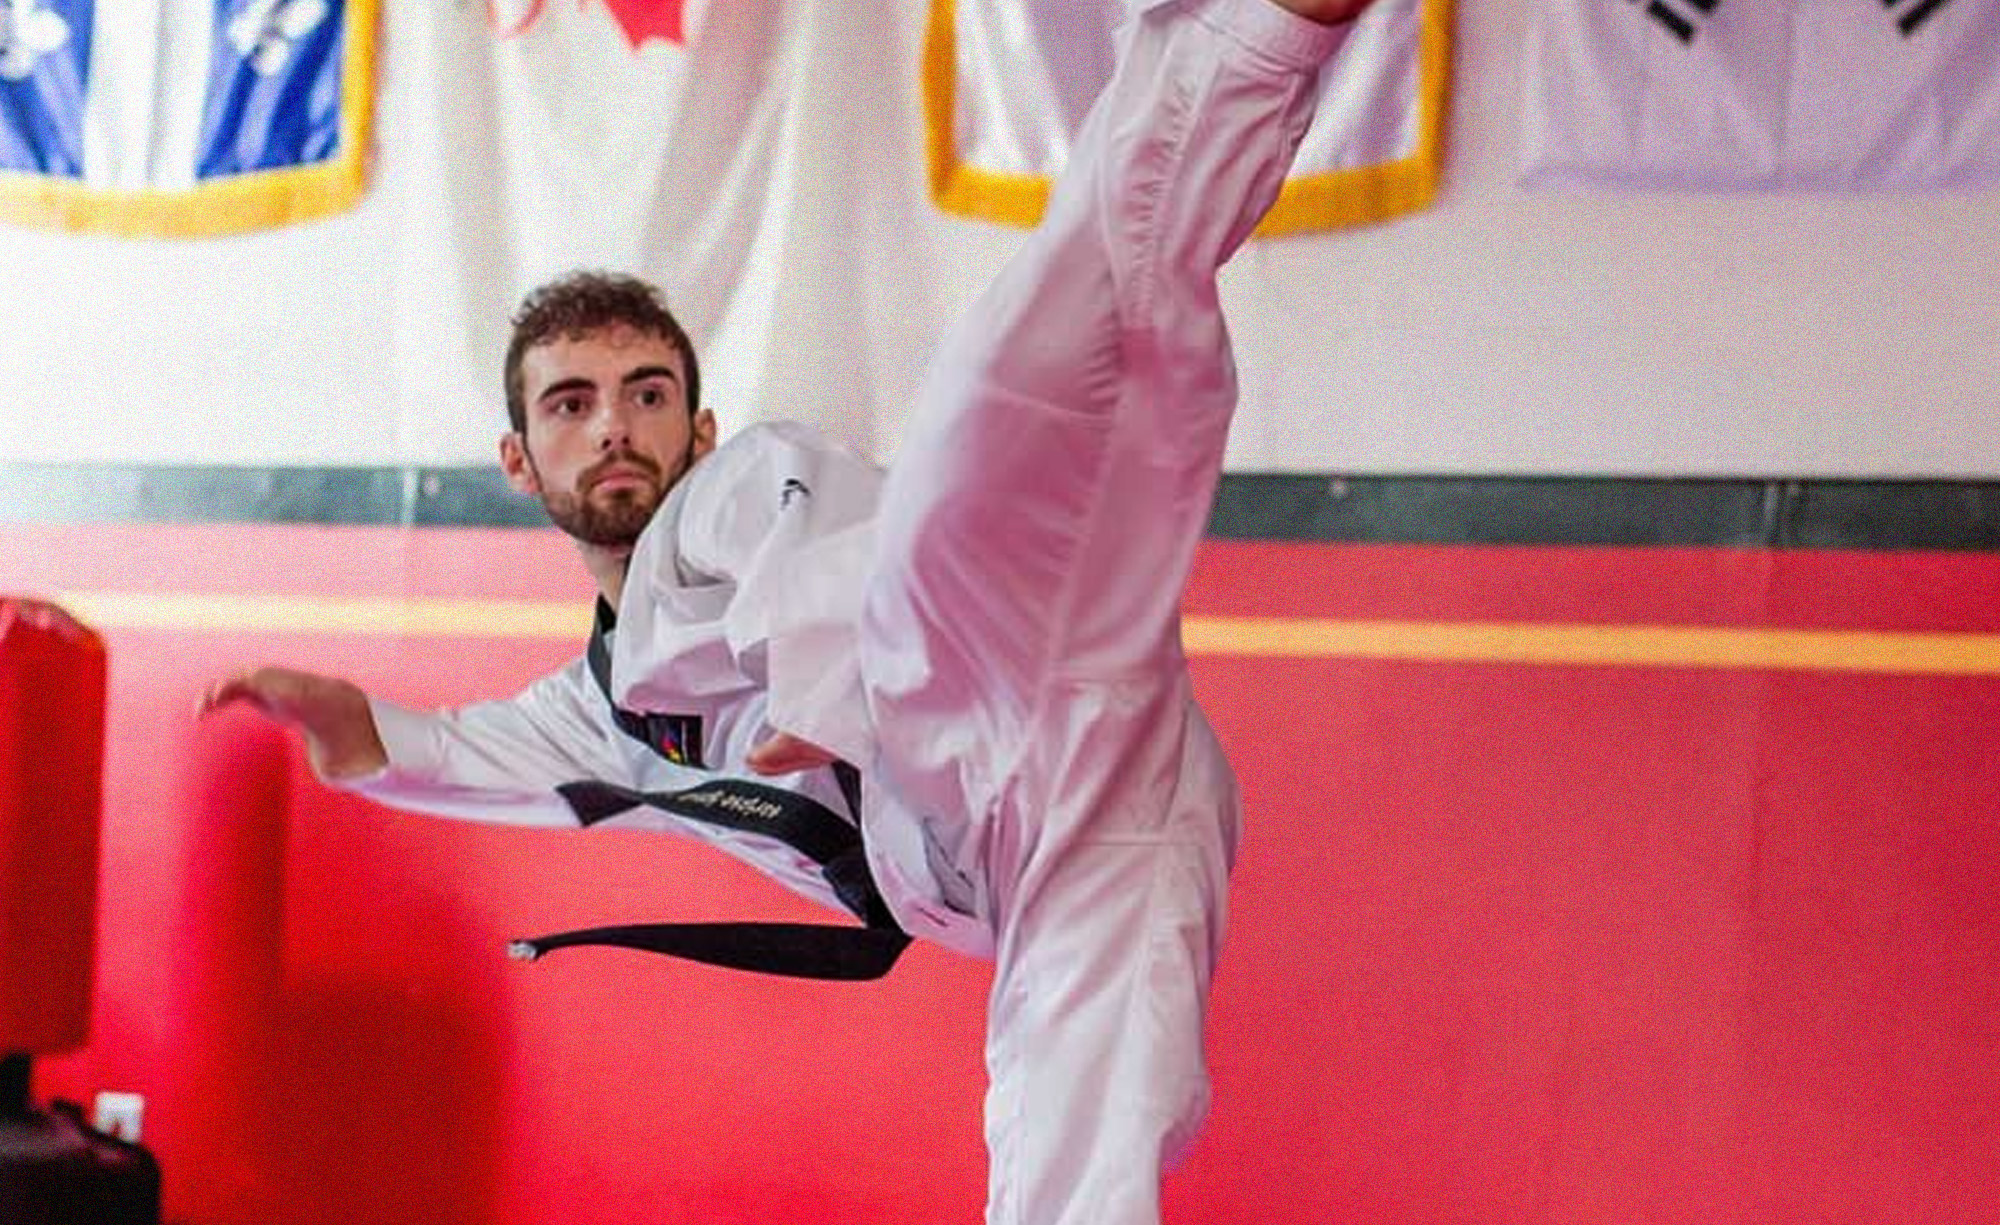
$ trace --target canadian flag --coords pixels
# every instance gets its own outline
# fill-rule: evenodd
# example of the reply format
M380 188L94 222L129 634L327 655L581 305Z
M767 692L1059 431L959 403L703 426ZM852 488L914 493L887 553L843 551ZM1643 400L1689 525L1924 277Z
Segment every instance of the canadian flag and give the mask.
M702 21L706 5L633 0L489 0L487 21L462 19L446 31L458 44L445 50L460 70L447 77L470 94L459 102L473 109L456 123L480 145L464 150L496 181L487 189L505 201L502 232L522 278L534 282L576 265L632 267L640 262L639 243L681 168L703 143L699 108L686 107L698 48L713 54L735 31L688 29L688 17ZM726 108L745 100L739 89L720 89L704 94ZM772 49L751 22L752 56Z
M661 286L702 356L704 397L733 429L768 416L807 420L865 448L871 444L868 406L884 399L872 361L908 361L915 339L894 347L867 338L868 317L901 323L917 313L887 298L923 279L906 271L910 230L882 173L888 143L917 138L894 107L893 75L910 67L880 31L893 28L895 0L485 0L407 5L397 27L398 116L382 142L398 182L395 379L409 449L445 462L489 453L501 428L499 373L511 316L526 291L579 267L633 273Z
M395 285L400 298L423 307L397 311L396 378L412 432L436 435L439 454L488 453L497 430L498 374L512 312L526 291L574 268L609 269L643 276L669 289L677 312L699 339L716 330L736 293L741 254L752 245L787 84L787 66L778 60L792 5L665 0L462 0L419 4L398 25L402 108L382 142L402 186ZM702 240L712 229L727 233L729 241Z

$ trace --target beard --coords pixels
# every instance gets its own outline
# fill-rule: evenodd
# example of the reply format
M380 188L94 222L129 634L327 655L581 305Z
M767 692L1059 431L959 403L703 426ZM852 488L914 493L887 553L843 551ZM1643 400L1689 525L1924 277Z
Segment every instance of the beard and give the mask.
M545 491L540 497L546 512L556 527L583 544L601 548L630 550L658 510L672 482L655 461L630 451L612 454L579 476L574 491ZM623 487L599 493L593 488L612 466L644 471L652 478L644 487ZM685 462L673 473L676 478L685 467Z

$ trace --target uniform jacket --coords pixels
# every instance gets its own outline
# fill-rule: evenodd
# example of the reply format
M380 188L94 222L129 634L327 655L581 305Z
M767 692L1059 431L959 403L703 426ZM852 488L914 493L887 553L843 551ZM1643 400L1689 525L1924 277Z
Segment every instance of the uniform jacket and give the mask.
M862 826L871 869L887 904L906 931L976 955L991 955L991 941L977 884L947 859L920 818L865 781L875 750L856 652L857 618L870 565L871 525L883 473L803 426L786 423L750 427L698 462L672 490L635 547L611 638L611 694L624 709L673 715L674 742L648 747L622 732L582 656L511 697L431 713L371 697L371 708L390 763L384 770L343 784L384 804L433 814L533 826L576 827L580 822L554 788L593 779L641 790L682 790L724 775L803 793ZM822 905L841 907L815 863L775 839L640 808L601 823L605 826L657 829L709 842ZM821 768L775 778L752 774L742 764L749 751L779 730L826 748L863 769L862 812L854 815L831 769Z

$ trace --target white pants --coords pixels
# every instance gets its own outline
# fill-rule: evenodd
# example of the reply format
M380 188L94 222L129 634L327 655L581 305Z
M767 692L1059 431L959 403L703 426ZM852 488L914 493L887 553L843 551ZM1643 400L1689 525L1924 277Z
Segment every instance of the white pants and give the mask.
M979 876L997 943L987 1045L991 1225L1147 1225L1158 1220L1159 1176L1197 1128L1208 1101L1202 1030L1239 818L1235 781L1190 693L1177 610L1193 553L1203 535L1235 400L1235 375L1214 276L1272 202L1312 112L1318 67L1344 36L1258 0L1190 0L1148 11L1127 29L1118 71L1087 122L1042 226L941 347L883 497L861 654L880 753L875 772L909 811L938 815L954 859Z

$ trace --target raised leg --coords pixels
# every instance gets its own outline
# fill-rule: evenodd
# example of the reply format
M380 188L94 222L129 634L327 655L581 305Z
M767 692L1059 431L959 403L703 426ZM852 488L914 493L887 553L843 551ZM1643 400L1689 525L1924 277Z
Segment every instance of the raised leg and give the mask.
M941 348L884 496L862 634L862 664L880 750L876 771L900 801L940 831L950 857L982 879L998 946L988 1036L989 1225L1157 1225L1159 1177L1204 1115L1203 1019L1223 915L1237 804L1228 768L1192 701L1178 643L1178 599L1209 509L1235 399L1235 376L1214 277L1273 201L1316 102L1317 69L1343 36L1266 0L1185 0L1148 9L1126 29L1117 72L1084 127L1043 224Z
M1214 276L1272 203L1314 109L1318 67L1345 35L1262 0L1185 0L1147 10L1124 30L1118 69L1086 123L1042 225L941 346L885 490L863 628L863 664L875 722L906 799L928 813L974 808L1012 768L1052 679L1130 677L1177 657L1180 592L1209 509L1235 401L1235 374Z

